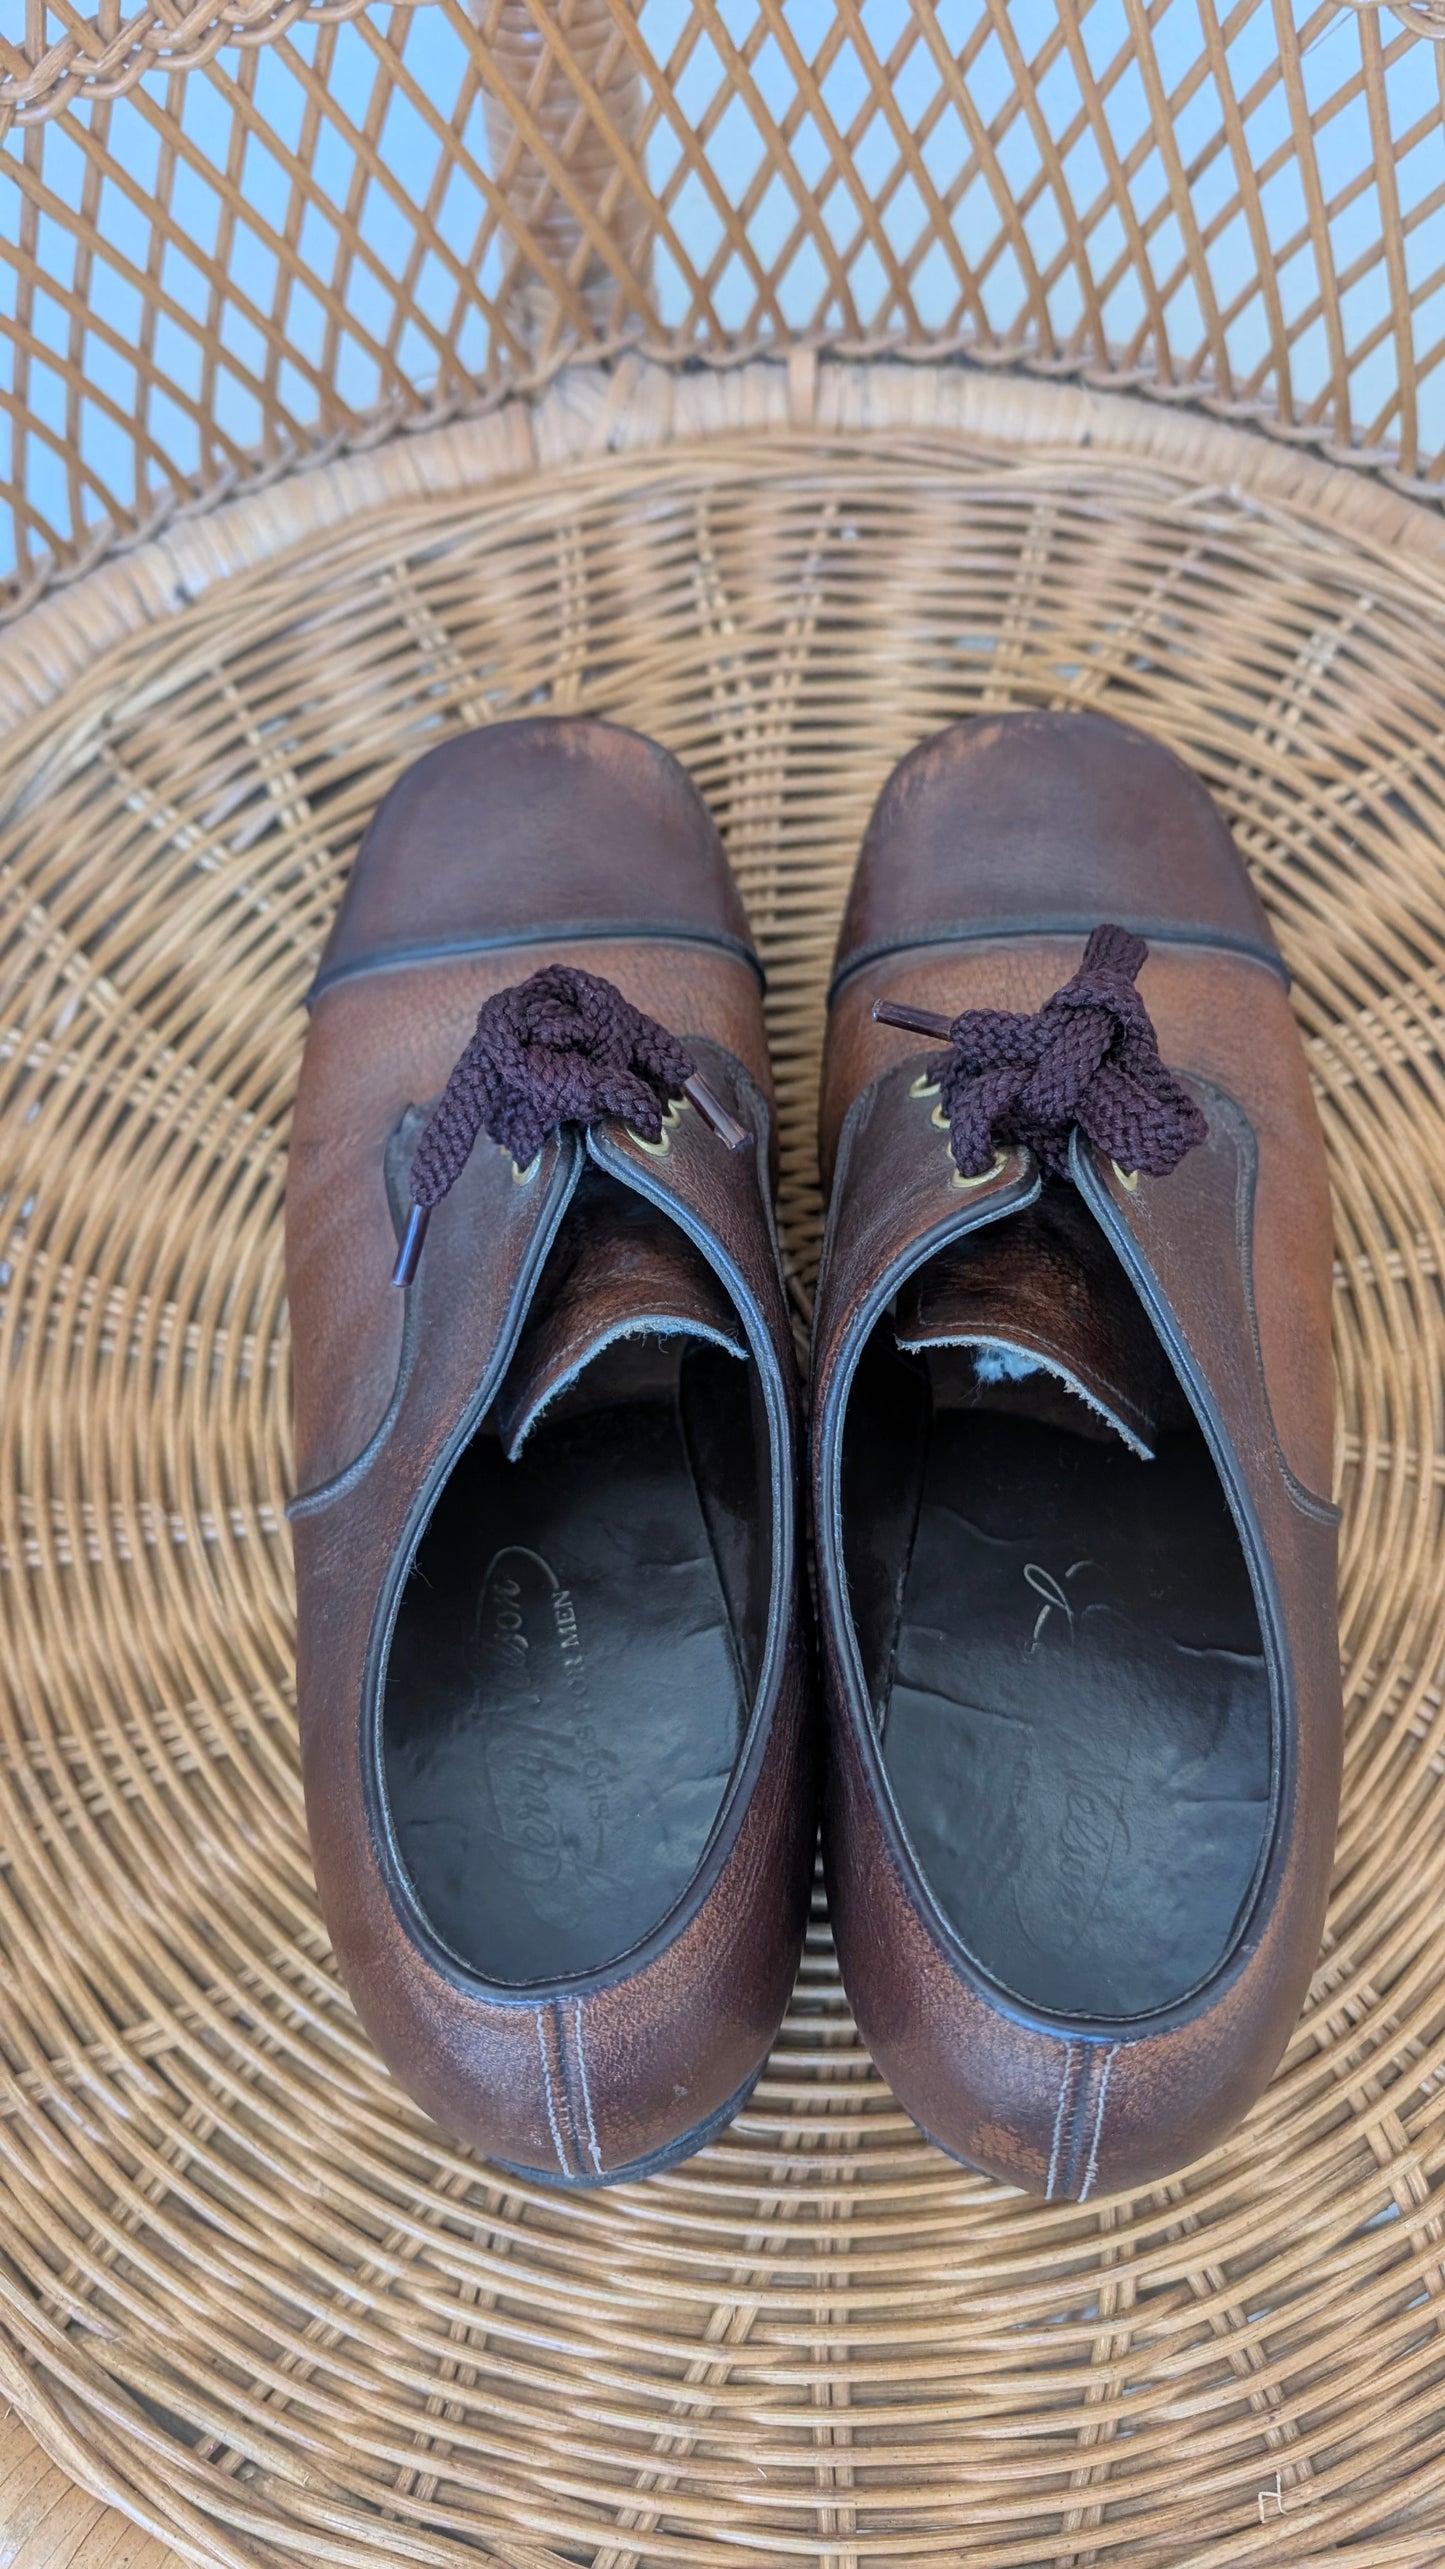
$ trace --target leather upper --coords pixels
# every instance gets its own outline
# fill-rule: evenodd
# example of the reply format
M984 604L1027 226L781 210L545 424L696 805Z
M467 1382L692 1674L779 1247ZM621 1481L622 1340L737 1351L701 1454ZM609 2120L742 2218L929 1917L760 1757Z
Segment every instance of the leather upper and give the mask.
M1296 2020L1317 1954L1331 1861L1340 1764L1329 1330L1332 1254L1325 1166L1305 1063L1277 959L1251 950L1264 927L1227 833L1195 782L1163 750L1095 717L1021 716L958 727L907 759L879 803L845 927L823 1079L822 1144L832 1195L815 1315L813 1477L831 1747L824 1852L844 1980L866 2039L902 2100L935 2138L973 2164L1058 2199L1142 2184L1208 2149L1236 2121L1268 2078ZM1006 1226L1038 1199L1039 1175L1025 1151L1003 1152L991 1178L962 1188L926 1090L937 1059L869 1013L881 996L952 1016L972 1007L1036 1010L1077 966L1080 935L1056 929L1063 919L1136 925L1152 945L1139 982L1170 1068L1184 1075L1208 1122L1208 1139L1167 1178L1125 1181L1075 1133L1070 1162L1077 1193L1120 1261L1209 1445L1242 1542L1259 1611L1273 1709L1275 1794L1266 1859L1232 1949L1207 1986L1154 2020L1054 2022L990 1984L935 1903L898 1818L862 1673L844 1559L841 1455L850 1391L869 1331L898 1296L899 1334L915 1346L970 1326L941 1252L997 1224L1000 1254L973 1265L976 1335L997 1327L1011 1296L1013 1334L1035 1346L1049 1335L1049 1271L1010 1274ZM1108 1410L1108 1342L1089 1399ZM1129 1419L1146 1452L1149 1420Z
M590 721L512 724L446 744L401 781L369 831L321 973L298 1102L287 1206L297 1424L298 1682L307 1809L322 1904L358 2012L403 2083L444 2123L509 2162L584 2183L655 2155L733 2100L765 2056L793 1981L807 1899L813 1809L796 1601L794 1364L769 1198L771 1115L759 985L717 838L680 771L649 744ZM574 1981L522 1989L489 1984L439 1944L413 1896L389 1824L376 1737L390 1630L420 1535L459 1454L507 1385L505 1432L514 1449L577 1361L636 1326L675 1326L720 1344L755 1369L767 1424L773 1577L760 1680L723 1807L686 1896L641 1947ZM554 1133L526 1178L484 1137L434 1214L414 1284L403 1296L387 1281L396 1246L396 1138L411 1111L435 1098L489 994L553 960L600 972L684 1039L753 1147L729 1153L690 1108L678 1111L662 1154L615 1125ZM667 1215L684 1253L661 1261L615 1217L532 1317L548 1260L588 1167ZM533 935L513 943L524 898Z

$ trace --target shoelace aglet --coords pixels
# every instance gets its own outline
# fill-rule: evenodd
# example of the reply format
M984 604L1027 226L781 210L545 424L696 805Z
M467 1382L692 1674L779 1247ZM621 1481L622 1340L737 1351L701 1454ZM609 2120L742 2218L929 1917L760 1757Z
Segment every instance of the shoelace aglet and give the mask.
M430 1217L430 1208L414 1202L410 1208L406 1226L398 1252L391 1280L394 1287L406 1288L414 1279Z
M922 1010L884 999L875 1002L871 1012L873 1021L946 1043L951 1040L951 1020L935 1012Z
M751 1138L749 1131L735 1119L698 1074L688 1075L682 1085L682 1092L729 1150L735 1152L745 1147Z

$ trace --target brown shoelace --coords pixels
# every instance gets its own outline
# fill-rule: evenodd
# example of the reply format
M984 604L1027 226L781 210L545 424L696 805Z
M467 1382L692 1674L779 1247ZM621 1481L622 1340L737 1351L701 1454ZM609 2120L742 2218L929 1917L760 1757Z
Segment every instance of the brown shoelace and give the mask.
M567 965L553 965L489 997L420 1139L410 1171L411 1209L392 1280L402 1287L413 1279L431 1212L461 1174L481 1131L507 1150L520 1170L531 1165L549 1134L568 1121L586 1126L616 1118L653 1143L661 1138L664 1113L677 1098L686 1097L730 1149L742 1148L750 1137L703 1081L689 1052L666 1028L631 1005L610 981Z
M1067 1176L1069 1139L1075 1125L1124 1172L1164 1177L1208 1134L1205 1118L1192 1096L1161 1060L1156 1031L1134 981L1149 952L1145 941L1119 926L1101 925L1088 938L1080 970L1033 1015L973 1009L954 1019L882 1000L872 1009L875 1020L948 1043L951 1054L940 1075L940 1104L949 1121L953 1156L961 1176L980 1177L991 1171L1001 1147L1026 1146L1052 1175Z

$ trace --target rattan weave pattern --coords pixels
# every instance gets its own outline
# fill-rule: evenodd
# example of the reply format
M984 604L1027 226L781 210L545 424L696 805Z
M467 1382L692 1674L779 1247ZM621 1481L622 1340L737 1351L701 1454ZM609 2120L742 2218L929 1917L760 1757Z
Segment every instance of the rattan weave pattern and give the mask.
M706 378L687 442L588 456L599 416L558 392L524 431L545 473L436 486L414 446L367 459L372 509L328 525L322 475L190 532L189 604L143 558L46 611L60 694L14 729L0 765L0 1116L4 1161L0 1734L0 2375L32 2426L74 2474L204 2562L715 2564L732 2559L1202 2569L1332 2559L1416 2569L1445 2555L1445 1582L1442 1578L1445 918L1445 565L1402 503L1293 459L1291 505L1270 494L1279 452L1221 428L1151 454L1100 399L1079 445L1080 397L974 387L972 430L944 435L945 378L884 371L867 396L891 431L825 429L749 426L742 380ZM650 730L685 759L721 822L765 957L784 1124L783 1213L801 1318L819 1238L811 1123L827 953L862 821L889 763L932 726L976 707L1093 704L1155 729L1199 768L1233 819L1290 956L1335 1175L1349 1774L1329 1943L1289 2059L1243 2134L1179 2181L1133 2200L1050 2209L967 2175L921 2141L870 2068L840 1998L821 1920L771 2069L731 2135L673 2175L589 2200L531 2192L445 2142L380 2072L339 1990L313 1903L293 1745L281 1190L305 984L359 828L396 769L444 729L538 706L590 709Z

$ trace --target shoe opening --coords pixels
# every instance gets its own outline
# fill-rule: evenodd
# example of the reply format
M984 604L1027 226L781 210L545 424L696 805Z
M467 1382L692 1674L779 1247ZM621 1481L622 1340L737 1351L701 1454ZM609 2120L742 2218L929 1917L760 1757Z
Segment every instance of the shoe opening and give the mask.
M920 1271L873 1333L854 1380L843 1434L843 1527L850 1606L886 1771L901 1820L934 1899L983 1974L1020 2002L1059 2016L1116 2022L1169 2008L1210 1978L1230 1951L1264 1861L1272 1797L1272 1708L1258 1612L1239 1535L1207 1445L1125 1274L1076 1191L1051 1180L1034 1208L974 1233Z
M699 1252L667 1218L607 1177L585 1176L558 1236L502 1392L448 1477L404 1587L385 1678L381 1730L383 1783L394 1839L415 1898L437 1936L464 1964L491 1981L519 1985L593 1972L641 1943L687 1891L717 1820L742 1746L760 1673L771 1579L768 1445L759 1382L735 1313Z

